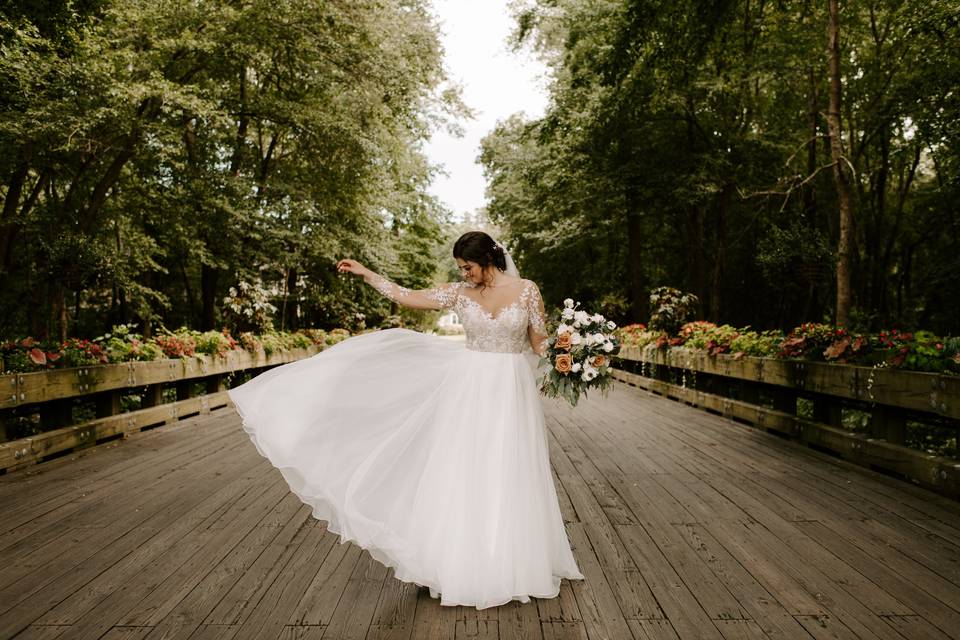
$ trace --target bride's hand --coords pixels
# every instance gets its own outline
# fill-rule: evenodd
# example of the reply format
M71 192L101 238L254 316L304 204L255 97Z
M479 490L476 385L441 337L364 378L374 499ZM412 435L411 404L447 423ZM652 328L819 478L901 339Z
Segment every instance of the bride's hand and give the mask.
M352 273L361 277L370 271L358 261L350 259L342 259L337 262L337 269L339 273Z

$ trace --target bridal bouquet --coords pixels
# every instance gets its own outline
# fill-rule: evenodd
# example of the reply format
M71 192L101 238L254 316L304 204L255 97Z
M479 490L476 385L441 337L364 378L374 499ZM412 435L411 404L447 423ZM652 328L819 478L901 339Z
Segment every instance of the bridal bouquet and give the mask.
M610 372L611 359L620 351L620 343L612 332L616 327L615 323L607 320L600 314L591 315L579 308L579 304L569 298L564 301L564 306L551 316L551 326L556 325L556 330L547 340L548 345L546 353L539 362L539 366L546 364L551 365L539 381L541 394L550 397L562 396L575 407L581 393L586 397L587 391L593 388L600 388L604 396L612 380Z

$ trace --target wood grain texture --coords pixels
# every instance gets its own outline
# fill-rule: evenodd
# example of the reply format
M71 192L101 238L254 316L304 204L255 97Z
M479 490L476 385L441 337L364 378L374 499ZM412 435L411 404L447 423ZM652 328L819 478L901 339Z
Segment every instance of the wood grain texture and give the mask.
M353 543L343 544L289 491L278 471L256 453L233 411L202 415L0 478L0 638L276 640L462 638L620 640L878 638L895 640L960 638L960 504L724 418L618 382L607 398L591 397L572 408L558 401L544 400L553 476L570 542L586 581L562 581L559 597L484 609L442 606L422 587L396 580L393 573Z

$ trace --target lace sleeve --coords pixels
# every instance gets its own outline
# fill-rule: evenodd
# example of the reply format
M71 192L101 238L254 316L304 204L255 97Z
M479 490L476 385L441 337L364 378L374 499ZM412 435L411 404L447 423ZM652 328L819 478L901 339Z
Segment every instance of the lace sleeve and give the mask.
M416 309L448 309L455 306L463 283L445 283L433 288L416 290L401 286L373 272L367 282L387 297L400 305Z
M534 352L542 356L546 350L547 333L544 303L537 285L531 281L529 281L522 294L528 317L528 336L531 347Z

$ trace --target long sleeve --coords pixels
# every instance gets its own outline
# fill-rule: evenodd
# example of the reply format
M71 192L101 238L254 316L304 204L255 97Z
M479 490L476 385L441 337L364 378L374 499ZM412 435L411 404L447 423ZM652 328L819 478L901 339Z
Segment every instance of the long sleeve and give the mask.
M535 283L529 281L522 294L528 317L528 336L531 347L536 354L542 356L546 352L547 344L547 334L545 308L539 289Z
M404 287L393 282L373 272L367 282L387 297L402 306L417 309L449 309L455 305L461 289L464 283L460 282L452 283L445 283L433 288L415 290Z

